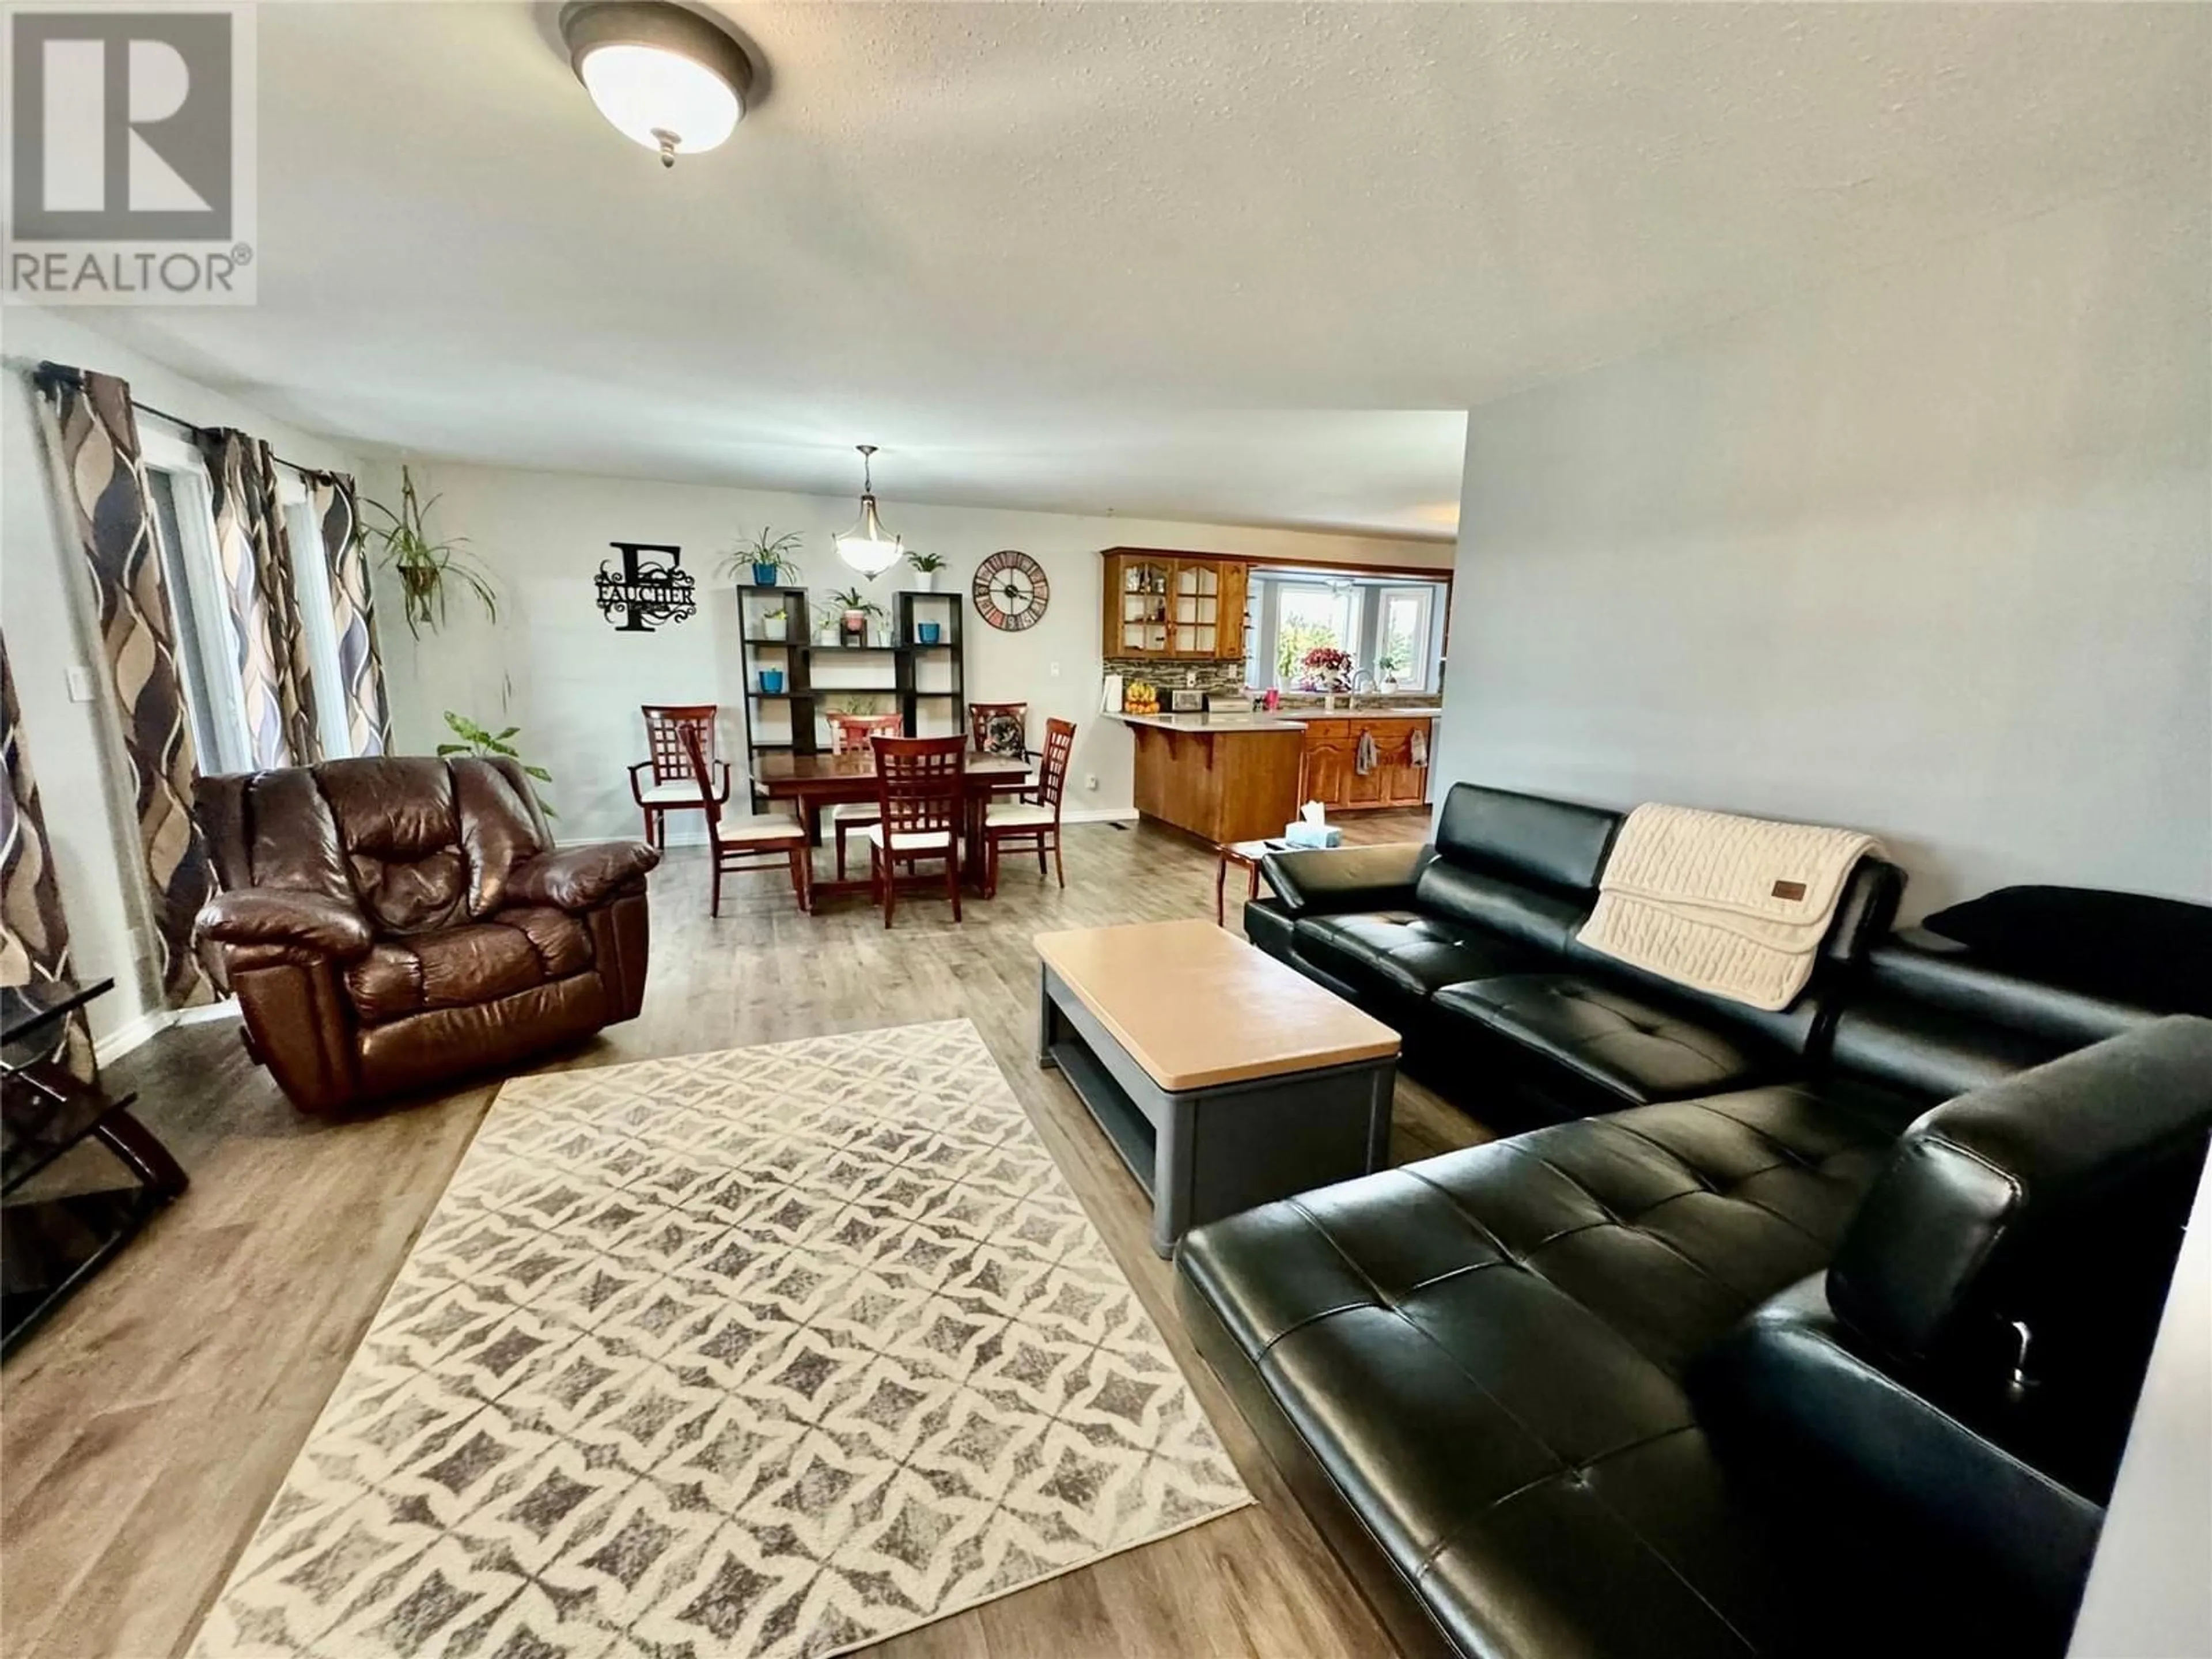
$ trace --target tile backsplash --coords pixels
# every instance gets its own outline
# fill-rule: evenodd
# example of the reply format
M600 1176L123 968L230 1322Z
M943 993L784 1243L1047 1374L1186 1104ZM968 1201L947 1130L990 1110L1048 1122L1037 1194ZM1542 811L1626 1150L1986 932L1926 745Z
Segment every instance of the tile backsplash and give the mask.
M1244 659L1181 661L1140 659L1108 659L1103 665L1105 673L1122 675L1125 684L1145 681L1160 689L1164 706L1169 691L1190 684L1200 690L1220 696L1246 694ZM1441 700L1437 692L1396 692L1386 694L1370 691L1358 695L1358 706L1367 710L1399 708L1434 708ZM1281 701L1283 708L1301 710L1322 708L1325 700L1320 693L1284 692ZM1340 708L1346 704L1343 693L1336 699ZM1186 681L1186 672L1195 677Z
M1217 660L1168 661L1144 659L1108 659L1103 665L1105 673L1122 675L1125 684L1143 681L1160 689L1164 704L1166 692L1190 684L1201 690L1218 695L1237 695L1244 687L1244 661L1239 658ZM1187 681L1187 672L1196 678Z

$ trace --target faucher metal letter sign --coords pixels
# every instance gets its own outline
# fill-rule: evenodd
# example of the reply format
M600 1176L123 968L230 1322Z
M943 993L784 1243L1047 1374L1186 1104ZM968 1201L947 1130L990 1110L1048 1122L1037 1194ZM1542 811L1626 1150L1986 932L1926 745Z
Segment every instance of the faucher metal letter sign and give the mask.
M595 580L598 609L618 631L645 633L661 624L680 623L696 614L694 577L680 568L680 546L614 542L611 544L622 555L620 571L611 570L604 558Z

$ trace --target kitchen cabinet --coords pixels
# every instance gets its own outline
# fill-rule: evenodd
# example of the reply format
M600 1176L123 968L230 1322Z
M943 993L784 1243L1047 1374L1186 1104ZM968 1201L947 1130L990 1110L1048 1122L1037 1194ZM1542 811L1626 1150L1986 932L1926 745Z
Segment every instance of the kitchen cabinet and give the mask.
M1353 773L1354 754L1345 721L1308 721L1304 749L1305 777L1301 790L1301 800L1319 800L1325 805L1343 805L1348 799L1349 781Z
M1106 549L1103 599L1103 653L1109 659L1214 660L1241 659L1244 653L1244 620L1249 569L1245 561L1218 556L1155 550Z
M1351 810L1419 806L1428 800L1428 769L1414 763L1415 733L1428 735L1431 716L1393 717L1380 712L1371 716L1307 720L1302 800L1319 800L1327 807ZM1362 733L1371 733L1377 749L1376 763L1363 775L1356 763Z

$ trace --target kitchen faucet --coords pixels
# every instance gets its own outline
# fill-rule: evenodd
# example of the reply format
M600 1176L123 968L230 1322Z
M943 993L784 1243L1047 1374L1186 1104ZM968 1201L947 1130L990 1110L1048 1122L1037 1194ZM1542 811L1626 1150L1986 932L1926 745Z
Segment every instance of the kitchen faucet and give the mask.
M1363 689L1362 681L1365 682L1364 690L1371 692L1376 689L1376 676L1370 671L1363 668L1354 671L1349 680L1347 707L1356 707L1356 699Z

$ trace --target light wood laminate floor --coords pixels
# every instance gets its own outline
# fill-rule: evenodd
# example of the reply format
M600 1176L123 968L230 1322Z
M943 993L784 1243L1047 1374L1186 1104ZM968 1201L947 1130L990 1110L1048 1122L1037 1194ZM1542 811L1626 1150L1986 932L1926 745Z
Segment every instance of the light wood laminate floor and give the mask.
M191 1171L192 1188L0 1370L0 1650L7 1659L157 1659L182 1652L291 1462L496 1091L485 1085L354 1122L319 1122L293 1113L225 1022L174 1029L110 1068L114 1080L142 1091L143 1115ZM1388 1656L1391 1644L1185 1336L1172 1299L1172 1271L1148 1247L1149 1206L1060 1078L1034 1065L1036 931L1212 914L1212 854L1164 829L1094 824L1070 827L1064 893L1020 859L1008 861L997 899L970 902L958 927L940 899L902 897L895 930L863 901L838 901L811 920L794 912L787 886L768 874L731 882L720 921L707 918L704 851L674 848L653 883L653 965L643 1015L552 1065L577 1067L964 1015L974 1022L1181 1361L1257 1498L1257 1506L921 1629L871 1651L910 1659L1154 1659L1154 1656ZM1481 1130L1418 1085L1399 1081L1392 1156L1401 1162L1483 1139ZM1345 820L1359 842L1420 839L1426 814L1399 811Z

